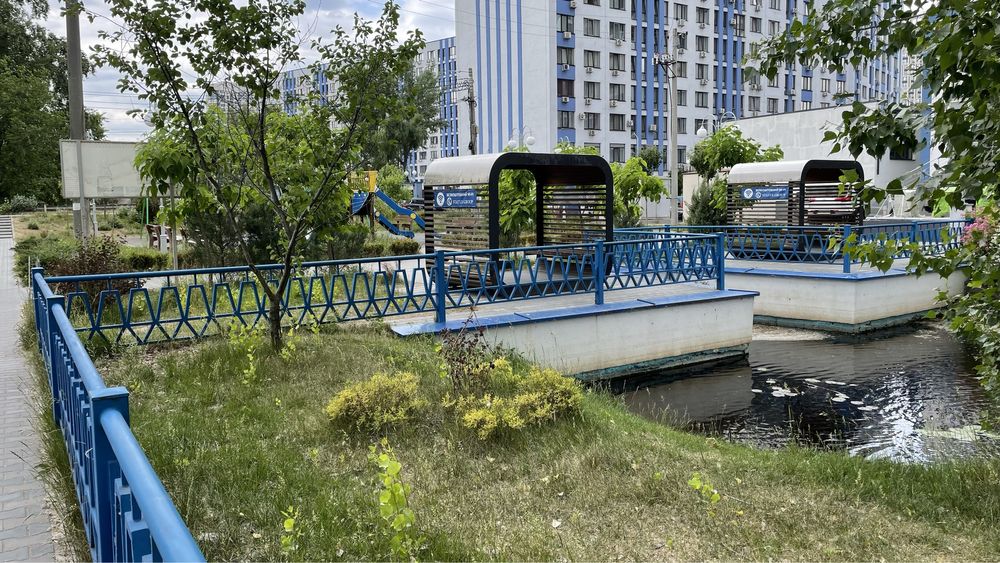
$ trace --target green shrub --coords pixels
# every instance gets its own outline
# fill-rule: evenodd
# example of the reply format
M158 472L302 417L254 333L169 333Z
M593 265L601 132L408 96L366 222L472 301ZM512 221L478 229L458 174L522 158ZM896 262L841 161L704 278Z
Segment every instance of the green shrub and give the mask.
M14 214L32 211L42 206L41 202L33 196L20 194L12 196L7 202L0 203L0 215Z
M18 242L14 248L15 256L15 272L20 280L26 280L31 267L38 265L46 269L46 275L54 275L54 272L59 270L59 265L69 256L76 253L79 243L74 239L65 239L47 236L35 237L33 236Z
M488 393L481 396L465 395L454 402L455 412L461 425L476 432L480 439L485 440L499 432L519 430L531 425L538 425L565 415L578 412L583 397L581 384L574 379L566 377L551 369L532 368L526 376L515 376L516 392L509 396L502 396Z
M385 256L387 252L387 243L383 240L377 239L373 239L365 242L362 248L362 257L376 257Z
M403 239L395 238L388 243L388 254L396 256L411 255L419 253L421 249L420 243L417 240L402 238Z
M127 271L147 271L164 270L169 268L171 263L170 255L152 248L142 248L125 246L121 250L121 258Z
M411 372L400 372L392 376L385 374L375 374L370 379L356 383L339 392L327 405L325 410L331 421L337 426L363 432L378 432L389 426L407 421L428 404L419 394L419 378Z
M27 224L27 229L30 230L39 230L39 225L35 222L32 221Z

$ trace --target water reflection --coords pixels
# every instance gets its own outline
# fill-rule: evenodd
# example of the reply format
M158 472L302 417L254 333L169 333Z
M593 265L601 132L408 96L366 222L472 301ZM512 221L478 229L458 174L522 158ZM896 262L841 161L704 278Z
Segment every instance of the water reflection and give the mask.
M1000 437L978 429L978 419L988 400L973 373L971 360L960 343L937 324L924 324L857 337L833 336L816 332L781 329L760 329L751 345L748 362L683 374L660 374L620 390L630 410L658 420L738 441L773 447L793 442L846 450L855 455L918 462L954 457L1000 453Z

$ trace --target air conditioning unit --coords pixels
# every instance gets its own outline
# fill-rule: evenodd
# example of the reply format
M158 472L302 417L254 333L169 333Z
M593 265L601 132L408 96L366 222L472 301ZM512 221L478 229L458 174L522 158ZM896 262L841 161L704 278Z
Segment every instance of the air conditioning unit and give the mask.
M648 125L648 131L651 132L655 132L657 131L657 127L655 123Z
M755 4L754 7L754 11L758 12L762 11L760 10L762 9L760 4Z
M615 40L615 44L618 46L622 46L624 41L620 38Z
M561 98L561 102L565 104L565 103L569 103L569 98L568 96L564 96Z
M827 91L822 91L821 94L821 96L825 98L829 96L829 92Z
M611 100L610 102L610 106L613 107L617 107L617 103L619 103L615 100Z
M573 35L572 32L568 31L563 31L562 33L563 39L571 39Z
M591 105L592 101L592 99L590 98L585 98L585 105Z
M686 24L686 20L682 19L677 19L677 27L683 28Z
M585 119L585 115L583 113L579 113L581 114L578 114L578 118L581 122L582 121Z
M703 86L707 85L709 80L704 78L700 80L700 84Z
M567 71L570 69L570 65L568 63L564 63L563 65L562 63L562 69L563 71Z
M586 67L586 73L590 74L591 73L593 72L593 68L595 67L588 67L590 66Z
M574 10L577 6L577 4L576 0L571 0L569 3L569 7Z
M753 90L757 90L757 91L761 90L761 85L757 83L752 83L749 87Z
M611 72L612 76L618 76L620 72L619 70L612 70Z
M793 88L786 90L786 95L795 95L796 91L794 88Z
M678 48L677 52L678 56L684 55L686 53L686 49L682 48Z
M699 51L699 58L706 58L707 56L707 52L705 51Z
M705 29L707 25L705 22L700 22L699 24L699 28L701 29Z
M596 130L590 129L592 130L588 130L588 135L594 137L592 136L596 136Z

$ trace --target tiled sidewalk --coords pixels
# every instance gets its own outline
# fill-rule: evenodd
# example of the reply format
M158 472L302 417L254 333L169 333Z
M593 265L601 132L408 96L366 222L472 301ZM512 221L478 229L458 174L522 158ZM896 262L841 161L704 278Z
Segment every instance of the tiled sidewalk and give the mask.
M6 227L10 218L0 217L0 562L13 561L51 561L56 559L50 517L45 506L46 488L36 474L42 444L32 425L33 410L32 391L34 380L19 349L17 330L23 301L27 296L25 289L17 285L13 276L13 240Z

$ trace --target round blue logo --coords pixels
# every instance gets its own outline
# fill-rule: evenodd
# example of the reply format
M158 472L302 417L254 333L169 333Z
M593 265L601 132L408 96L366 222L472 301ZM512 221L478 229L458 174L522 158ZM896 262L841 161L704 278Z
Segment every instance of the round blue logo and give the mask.
M435 194L435 204L439 207L444 207L446 199L445 192L439 192Z
M751 188L747 188L743 190L742 195L744 199L752 199L754 195L754 190Z

